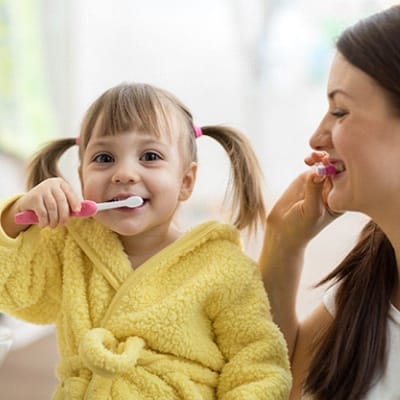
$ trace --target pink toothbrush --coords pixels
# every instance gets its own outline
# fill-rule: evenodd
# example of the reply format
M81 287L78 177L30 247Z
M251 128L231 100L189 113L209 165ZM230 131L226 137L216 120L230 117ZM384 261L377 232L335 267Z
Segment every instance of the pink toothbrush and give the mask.
M339 166L339 167L333 164L330 164L326 165L322 163L318 163L313 166L318 176L331 176L335 175L340 172L343 172L343 168Z
M143 199L138 196L132 196L126 199L115 201L101 203L97 203L90 200L86 200L82 201L81 206L81 210L78 212L71 212L70 215L72 217L88 217L93 215L100 211L107 210L115 208L119 208L126 207L133 208L141 206L143 203ZM30 210L20 212L15 215L15 224L34 224L38 223L38 218L34 211Z

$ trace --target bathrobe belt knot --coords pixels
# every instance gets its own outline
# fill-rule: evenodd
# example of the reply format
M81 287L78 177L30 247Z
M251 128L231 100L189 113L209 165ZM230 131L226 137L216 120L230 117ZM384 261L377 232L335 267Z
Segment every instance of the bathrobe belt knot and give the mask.
M129 374L136 365L143 349L144 349L145 343L143 339L139 337L129 337L123 342L119 342L109 330L102 328L94 328L85 333L80 345L79 354L84 364L88 368L94 373L101 376L110 378L115 376Z
M103 378L134 377L136 367L142 367L149 373L160 377L169 384L182 393L189 393L198 392L193 383L204 385L210 388L215 388L218 383L218 372L210 369L196 362L171 355L157 353L145 347L145 342L142 338L134 336L128 338L123 342L119 341L110 331L104 328L95 328L90 330L86 333L81 341L79 349L79 357L83 366L89 369L96 375Z

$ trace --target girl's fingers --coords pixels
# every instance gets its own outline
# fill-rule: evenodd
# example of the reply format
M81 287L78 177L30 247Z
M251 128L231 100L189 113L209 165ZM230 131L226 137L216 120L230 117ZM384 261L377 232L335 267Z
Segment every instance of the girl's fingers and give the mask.
M43 201L47 211L47 220L48 224L51 228L55 228L58 225L59 221L59 204L58 204L56 199L52 193L50 193L45 196L44 195ZM39 219L39 223L41 222Z
M60 224L65 224L68 220L70 216L70 206L67 198L65 192L61 188L57 188L52 191L53 199L54 199L57 211L54 215L54 219L50 225L52 228Z
M59 225L65 224L69 220L71 211L79 211L81 207L80 202L78 198L75 194L71 186L65 181L61 181L59 184L51 188L51 196L47 197L46 205L48 209L49 221L49 226L53 228Z
M81 210L81 201L78 197L73 189L67 182L63 181L61 184L61 187L63 191L69 207L69 211L78 212Z
M37 205L33 208L28 207L27 209L31 209L34 210L38 218L38 226L42 228L48 225L49 221L47 208L42 198L40 198Z
M60 178L49 178L38 185L20 199L19 210L17 211L33 210L38 217L39 221L38 225L42 228L46 226L53 228L68 221L71 211L80 211L81 207L81 203L78 197L72 188L67 182Z

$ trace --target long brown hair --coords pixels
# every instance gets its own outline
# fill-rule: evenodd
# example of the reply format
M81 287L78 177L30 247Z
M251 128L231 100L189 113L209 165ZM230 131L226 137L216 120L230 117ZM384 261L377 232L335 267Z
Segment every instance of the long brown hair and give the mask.
M333 321L318 345L313 357L304 389L317 400L361 400L384 371L387 353L387 322L389 317L390 301L394 288L398 285L397 266L394 250L385 233L371 220L364 228L356 245L338 267L319 283L332 282L337 285L335 300L336 309ZM372 77L386 92L395 112L400 114L400 6L394 6L388 9L362 20L342 33L337 42L337 49L349 62Z
M79 156L81 160L96 124L96 130L101 135L112 135L135 130L135 132L151 132L158 137L162 131L171 133L173 129L179 129L182 138L186 149L185 156L188 161L197 161L197 144L193 119L191 112L182 102L169 92L148 84L124 83L105 91L90 107L84 117L81 127L79 138ZM265 207L262 191L262 175L259 163L250 142L242 132L230 127L217 125L201 127L202 134L215 139L227 152L231 165L231 178L225 200L229 201L228 209L230 209L233 223L240 230L247 228L250 232L255 230L259 224L264 222L265 216ZM76 143L74 139L69 138L54 141L45 146L35 155L30 164L27 184L29 189L45 179L52 177L61 176L57 166L59 160L66 150Z

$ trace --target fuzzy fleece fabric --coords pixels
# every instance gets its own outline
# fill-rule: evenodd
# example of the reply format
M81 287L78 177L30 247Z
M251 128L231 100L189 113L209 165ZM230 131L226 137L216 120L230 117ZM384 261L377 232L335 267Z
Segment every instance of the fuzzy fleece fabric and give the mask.
M194 228L133 271L118 236L91 218L74 218L67 225L54 229L31 227L13 240L0 229L0 311L32 323L56 325L60 360L56 371L59 381L53 400L147 399L224 400L284 400L288 398L291 381L286 345L283 336L272 320L267 297L263 287L257 265L241 249L239 234L232 226L210 221Z

